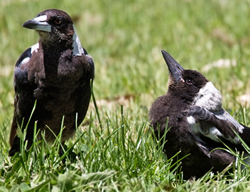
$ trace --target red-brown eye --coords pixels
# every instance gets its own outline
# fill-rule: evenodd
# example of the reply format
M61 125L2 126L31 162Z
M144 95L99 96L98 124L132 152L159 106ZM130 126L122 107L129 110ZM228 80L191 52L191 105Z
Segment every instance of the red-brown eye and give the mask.
M61 24L61 20L59 19L55 19L54 22L56 25L60 25Z
M189 85L192 85L193 83L192 79L188 78L184 81Z

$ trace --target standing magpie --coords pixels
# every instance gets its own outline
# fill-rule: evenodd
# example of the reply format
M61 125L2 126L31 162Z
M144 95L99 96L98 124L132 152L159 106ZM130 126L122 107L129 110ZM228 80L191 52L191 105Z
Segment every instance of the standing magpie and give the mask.
M34 18L24 23L23 27L37 31L40 37L38 43L25 50L18 60L15 65L14 78L15 97L14 104L14 114L11 129L9 142L11 147L8 154L11 156L20 151L20 139L17 134L18 127L22 130L27 127L26 139L28 143L27 148L31 148L34 132L34 124L36 123L38 133L38 139L41 139L41 132L45 131L45 139L49 142L55 141L55 136L60 133L62 121L64 127L61 140L63 143L74 135L76 127L82 122L86 114L89 105L91 94L90 82L94 79L94 63L91 56L87 52L81 45L80 41L76 33L72 20L66 12L55 9L49 9L40 13ZM34 113L32 113L33 108L36 102Z
M239 123L226 111L222 107L222 97L220 93L211 82L206 79L202 74L194 70L184 70L167 52L163 50L162 53L170 73L169 86L167 93L159 97L152 105L149 114L149 118L157 138L165 136L164 151L169 158L180 152L174 161L186 156L182 161L183 178L188 179L193 177L198 178L202 176L210 170L217 172L222 170L235 161L235 157L225 150L221 149L226 144L231 148L240 151L245 151L237 134L243 139L246 144L250 145L250 129Z

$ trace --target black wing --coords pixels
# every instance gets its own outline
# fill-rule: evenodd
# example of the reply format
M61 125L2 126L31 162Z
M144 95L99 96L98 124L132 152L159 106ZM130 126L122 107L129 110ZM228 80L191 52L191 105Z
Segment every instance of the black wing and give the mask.
M86 49L83 47L82 47L84 51L85 56L88 57L88 62L90 66L89 77L90 79L94 79L95 75L95 69L94 62L92 58L88 53Z
M30 47L24 51L17 61L15 65L14 78L15 99L14 102L14 112L11 129L9 140L10 146L16 145L15 144L15 139L18 126L17 122L18 116L18 110L19 94L21 90L22 92L23 87L28 85L28 76L27 71L25 71L20 68L22 64L27 63L30 59L32 55L32 48Z
M250 130L248 127L242 125L235 120L228 112L221 108L222 109L214 113L209 111L206 109L201 107L195 106L190 109L188 113L189 118L193 118L195 123L199 123L199 127L195 127L194 132L195 132L211 139L214 141L219 142L219 139L224 139L231 142L231 143L238 144L240 143L240 139L238 137L235 133L236 133L240 136L244 136L242 135L246 134L250 135Z
M17 67L21 65L20 64L24 63L22 62L27 62L31 57L32 53L31 52L31 47L29 48L22 53L22 54L17 61L15 66Z

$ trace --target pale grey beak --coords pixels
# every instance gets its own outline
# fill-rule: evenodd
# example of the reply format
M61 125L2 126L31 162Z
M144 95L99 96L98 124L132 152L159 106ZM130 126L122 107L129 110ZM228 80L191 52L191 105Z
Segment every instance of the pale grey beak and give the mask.
M40 16L39 16L24 23L23 26L24 27L29 29L33 29L39 31L51 32L51 26L47 21L47 17L46 15L42 15Z

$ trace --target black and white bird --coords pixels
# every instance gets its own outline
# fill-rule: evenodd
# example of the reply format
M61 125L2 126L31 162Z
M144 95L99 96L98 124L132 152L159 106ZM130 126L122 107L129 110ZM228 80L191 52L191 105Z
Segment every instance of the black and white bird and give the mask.
M167 93L156 100L152 105L149 114L151 124L157 137L160 132L161 138L167 129L169 129L166 133L166 142L164 145L164 151L169 159L180 151L178 157L174 158L175 161L187 155L182 161L182 169L184 179L188 179L193 177L198 178L202 176L210 170L217 172L222 170L235 161L235 157L225 150L217 148L225 148L225 143L231 148L240 151L245 151L239 138L236 133L244 140L246 144L250 145L250 129L239 123L226 111L222 107L222 97L220 93L211 82L206 79L202 74L194 70L184 70L166 51L162 51L163 56L167 64L170 73L169 86Z
M60 131L62 122L64 122L64 127L61 140L63 143L75 134L76 128L83 120L86 114L89 105L91 94L90 82L94 79L94 63L91 56L87 52L81 45L80 41L76 33L72 20L66 12L55 9L49 9L40 13L34 18L24 23L23 27L37 31L40 37L38 43L25 50L16 63L14 74L15 99L14 104L14 114L9 141L11 148L8 154L11 156L20 151L20 139L17 134L18 126L22 131L27 125L27 132L26 139L28 143L27 149L31 146L33 141L34 127L35 121L37 124L37 131L40 133L45 130L45 137L48 142L53 142ZM31 113L36 100L36 105L33 114ZM41 138L40 134L37 139Z

